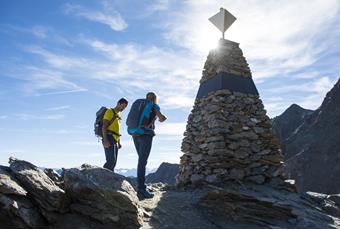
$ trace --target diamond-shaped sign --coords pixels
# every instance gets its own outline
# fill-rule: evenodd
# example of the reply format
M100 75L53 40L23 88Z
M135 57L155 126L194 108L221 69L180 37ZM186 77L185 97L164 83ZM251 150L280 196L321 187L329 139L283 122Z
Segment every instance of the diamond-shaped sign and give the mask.
M220 12L208 19L222 32L223 37L224 39L224 32L233 24L236 19L236 17L234 16L224 8L220 8Z

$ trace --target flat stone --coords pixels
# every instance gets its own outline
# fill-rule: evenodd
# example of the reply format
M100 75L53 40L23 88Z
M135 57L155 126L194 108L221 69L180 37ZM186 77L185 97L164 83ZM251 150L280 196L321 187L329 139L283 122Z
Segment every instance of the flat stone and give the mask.
M204 178L204 176L199 174L194 174L192 175L191 175L190 179L192 183L197 183L203 180Z
M229 176L231 179L242 180L244 178L245 174L245 172L244 171L240 169L235 169L235 168L231 170L229 174Z
M252 176L246 177L246 180L248 180L257 184L263 184L265 181L265 177L262 175L254 175L256 176Z

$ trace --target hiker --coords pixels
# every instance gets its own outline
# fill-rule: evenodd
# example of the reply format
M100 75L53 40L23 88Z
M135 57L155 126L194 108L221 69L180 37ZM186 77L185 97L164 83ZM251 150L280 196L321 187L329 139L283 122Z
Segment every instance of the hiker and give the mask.
M150 92L146 94L146 99L139 99L134 102L129 113L126 123L128 127L128 133L132 135L135 147L138 154L137 176L138 188L137 195L139 199L152 198L153 194L147 191L145 183L145 174L147 162L151 149L153 137L155 136L155 131L154 133L155 126L154 122L158 116L159 122L164 122L167 118L161 113L160 108L157 104L157 96L154 92Z
M118 155L118 151L122 146L120 142L120 126L121 120L120 113L128 106L128 102L125 98L121 98L117 103L116 107L114 108L107 109L103 117L102 134L102 142L105 152L106 162L103 167L110 170L114 172L114 169L116 165Z

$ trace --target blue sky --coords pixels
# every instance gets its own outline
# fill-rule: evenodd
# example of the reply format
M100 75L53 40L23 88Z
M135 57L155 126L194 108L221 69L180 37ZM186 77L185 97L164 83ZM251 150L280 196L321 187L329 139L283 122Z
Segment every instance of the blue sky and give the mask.
M216 46L221 33L207 20L223 6L236 16L237 20L226 33L227 39L239 42L252 71L254 80L269 116L280 115L292 102L309 109L316 109L339 77L340 61L339 39L340 35L340 2L336 0L276 1L217 1L212 0L172 1L161 0L147 1L130 0L118 1L58 1L28 0L24 1L2 0L0 6L0 163L6 166L9 156L27 160L40 166L53 167L71 167L86 163L102 166L104 162L103 148L93 133L93 123L96 111L102 106L114 106L117 99L125 97L131 102L142 97L149 91L155 91L159 96L159 103L163 112L169 117L165 124L158 124L148 167L154 168L164 161L178 163L181 155L180 146L183 132L197 92L203 66L209 51ZM117 168L136 168L137 158L132 141L123 124L122 148L119 154ZM126 118L129 107L121 115Z

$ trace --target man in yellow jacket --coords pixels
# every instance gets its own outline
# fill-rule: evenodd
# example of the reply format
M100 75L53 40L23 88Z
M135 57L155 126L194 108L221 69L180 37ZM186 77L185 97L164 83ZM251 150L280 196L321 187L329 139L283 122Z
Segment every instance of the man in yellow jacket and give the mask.
M103 167L112 171L113 171L116 165L118 154L118 149L122 148L120 141L120 128L121 120L120 113L128 106L128 102L125 98L121 98L117 103L116 107L111 109L107 109L104 115L103 120L103 124L102 129L103 137L102 141L105 153L106 161Z

